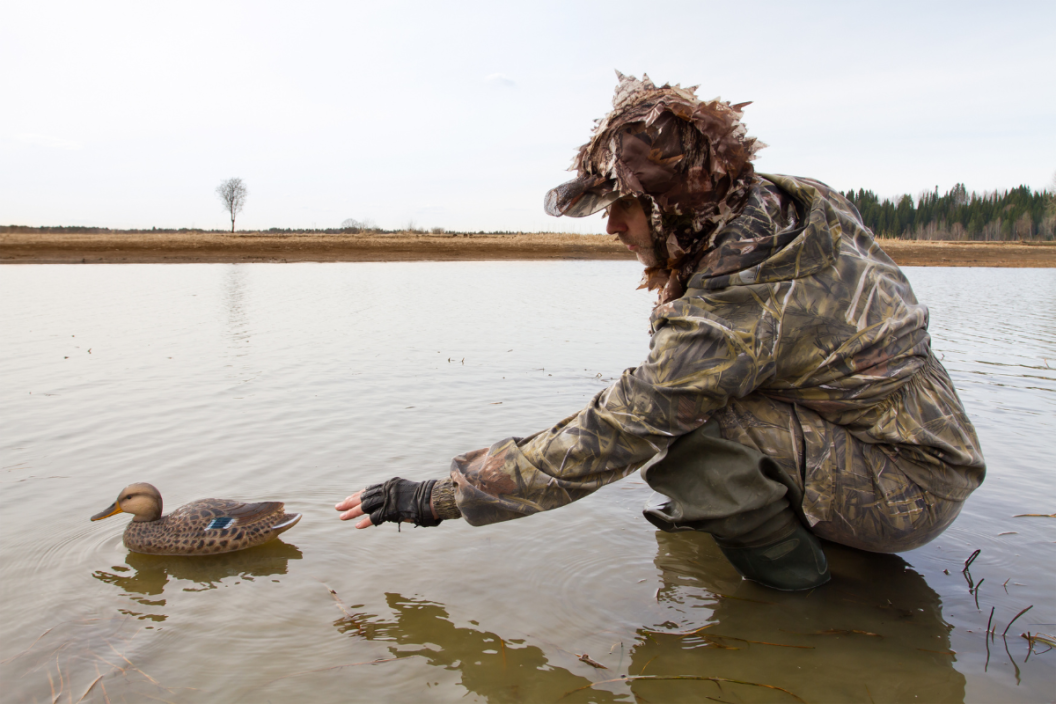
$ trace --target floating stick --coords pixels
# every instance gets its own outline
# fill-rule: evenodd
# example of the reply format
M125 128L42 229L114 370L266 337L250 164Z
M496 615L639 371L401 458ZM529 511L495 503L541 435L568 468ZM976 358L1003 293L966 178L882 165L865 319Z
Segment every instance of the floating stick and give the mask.
M579 655L578 659L583 662L597 669L608 669L607 667L599 663L591 658L588 654L584 653L584 654Z
M334 590L324 583L322 583L323 585L328 591L334 600L338 608L349 618L354 620L354 614L350 612L338 595L335 590Z

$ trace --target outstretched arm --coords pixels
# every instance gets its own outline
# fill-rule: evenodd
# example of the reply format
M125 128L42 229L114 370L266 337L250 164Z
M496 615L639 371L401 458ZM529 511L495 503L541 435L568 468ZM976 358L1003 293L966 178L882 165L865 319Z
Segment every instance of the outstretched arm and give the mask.
M354 493L334 507L341 512L339 519L346 520L365 517L356 523L356 528L361 529L388 521L397 522L408 522L427 527L439 525L442 520L460 517L454 500L453 485L450 480L430 480L423 482L414 482L396 477L382 484L374 485Z

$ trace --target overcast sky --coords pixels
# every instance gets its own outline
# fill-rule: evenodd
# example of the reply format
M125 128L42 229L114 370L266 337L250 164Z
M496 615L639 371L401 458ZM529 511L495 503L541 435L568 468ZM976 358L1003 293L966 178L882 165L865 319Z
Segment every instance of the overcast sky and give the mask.
M541 211L544 192L572 176L565 170L597 119L610 109L616 69L662 83L700 84L700 97L753 102L744 115L750 133L770 145L755 164L758 171L812 176L840 189L865 187L886 197L964 182L970 191L1049 186L1056 171L1056 2L643 2L257 2L107 3L4 2L0 15L0 224L223 228L229 225L214 190L224 178L242 177L250 191L238 228L337 227L345 218L368 219L387 229L408 225L465 230L602 231L602 220L551 219Z

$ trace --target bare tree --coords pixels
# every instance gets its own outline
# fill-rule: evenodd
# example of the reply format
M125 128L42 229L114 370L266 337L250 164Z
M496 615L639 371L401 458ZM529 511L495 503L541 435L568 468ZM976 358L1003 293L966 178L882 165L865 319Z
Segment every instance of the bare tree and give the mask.
M223 203L230 216L232 225L231 231L234 232L235 228L235 220L237 215L243 208L248 192L247 188L240 178L232 178L223 182L217 187L216 192Z

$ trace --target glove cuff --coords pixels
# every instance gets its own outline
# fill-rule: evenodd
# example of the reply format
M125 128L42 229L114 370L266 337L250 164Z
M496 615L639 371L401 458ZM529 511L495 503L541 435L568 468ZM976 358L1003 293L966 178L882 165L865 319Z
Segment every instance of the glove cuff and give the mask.
M437 481L432 489L431 496L432 507L436 512L440 520L458 519L462 517L457 505L455 494L455 487L454 482L449 479Z

